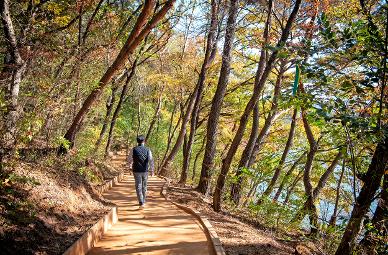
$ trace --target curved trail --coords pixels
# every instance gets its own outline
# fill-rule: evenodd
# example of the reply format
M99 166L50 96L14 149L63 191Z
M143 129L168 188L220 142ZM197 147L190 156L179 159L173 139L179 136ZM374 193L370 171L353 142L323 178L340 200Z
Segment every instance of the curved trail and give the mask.
M102 254L111 255L134 254L175 254L202 255L209 254L208 244L205 233L203 232L202 227L194 217L179 209L160 195L160 191L165 181L156 177L149 178L148 185L148 193L147 204L144 209L139 209L134 188L134 183L133 176L126 173L122 181L104 194L104 197L118 205L118 221L102 238L88 254L91 255Z

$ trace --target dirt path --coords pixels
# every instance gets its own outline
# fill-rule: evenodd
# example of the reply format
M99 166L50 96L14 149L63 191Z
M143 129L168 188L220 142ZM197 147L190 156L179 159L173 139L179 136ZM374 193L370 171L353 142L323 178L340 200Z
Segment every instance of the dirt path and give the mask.
M105 198L117 204L119 221L110 229L88 254L90 255L101 254L110 255L133 254L167 254L171 255L176 254L202 255L209 254L207 239L201 225L197 222L195 218L181 210L160 196L160 190L165 181L156 177L149 178L147 205L144 209L139 210L134 187L133 176L126 173L123 181L116 185L104 195Z

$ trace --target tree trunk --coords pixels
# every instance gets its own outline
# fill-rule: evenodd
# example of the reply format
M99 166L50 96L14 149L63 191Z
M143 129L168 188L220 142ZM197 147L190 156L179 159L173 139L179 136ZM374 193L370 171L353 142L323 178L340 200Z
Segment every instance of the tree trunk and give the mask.
M139 136L140 135L141 125L141 98L142 97L138 96L137 105L137 123L136 136Z
M291 184L287 189L287 191L285 199L283 202L284 206L285 205L288 203L290 196L293 192L293 191L299 182L302 178L303 177L303 173L304 171L302 170L304 169L300 170L298 174L294 180Z
M211 173L213 166L213 161L215 156L216 148L217 131L220 113L229 78L231 62L232 51L236 25L237 12L239 5L239 0L231 0L229 10L227 24L226 28L224 45L222 57L222 64L219 78L216 91L212 101L212 104L207 125L206 143L204 157L202 165L200 180L197 188L202 194L206 194L208 190Z
M306 112L302 107L302 118L305 131L310 147L309 152L307 156L307 160L304 169L303 180L305 192L307 198L305 204L308 213L310 217L311 234L317 233L318 221L317 209L314 203L313 192L313 188L311 182L310 174L315 156L318 149L318 144L314 137L306 116Z
M321 191L324 187L329 177L333 172L335 168L342 156L342 151L339 151L338 153L330 165L324 173L319 180L317 185L315 189L313 190L312 195L312 202L315 203L315 201L318 197ZM306 200L303 207L299 209L294 220L292 221L298 221L302 220L305 215L305 213L309 211L310 209L309 207L311 202Z
M114 112L112 118L110 125L109 133L106 146L105 149L105 159L108 155L113 136L113 132L115 125L117 119L123 102L129 88L129 84L135 73L137 67L137 63L138 59L136 59L132 65L132 66L131 70L129 74L127 74L127 78L123 87L121 93L120 97Z
M179 125L181 118L181 116L179 116L178 122L174 129L173 126L173 122L177 106L178 104L176 99L174 102L173 110L171 114L169 127L167 141L167 147L161 162L163 163L165 160L167 156L167 154L171 145L171 141L174 135L176 127ZM159 167L158 174L160 171L160 165Z
M105 0L100 0L97 5L92 14L87 24L84 32L82 36L82 44L85 44L88 33L93 22L96 16L102 5Z
M190 125L190 133L188 139L183 147L183 156L184 154L182 168L179 184L185 184L187 180L187 178L190 162L192 146L193 143L196 130L196 126L198 122L198 112L196 112L195 106L194 104L193 114ZM200 100L202 99L197 99Z
M158 174L159 172L159 175L162 170L162 165L163 167L165 160L166 162L167 155L171 146L171 142L173 138L175 135L175 133L181 122L184 114L184 109L187 104L188 104L189 100L190 99L186 100L185 104L181 103L180 104L180 114L178 120L178 121L172 131L170 137L170 129L172 126L172 121L173 119L171 118L170 126L169 130L169 134L167 146L161 165L159 167Z
M187 132L184 137L183 148L185 148L186 148L188 140ZM188 151L184 149L183 149L182 154L183 152L183 158L189 157L188 156ZM181 175L180 179L184 178L187 179L187 171L186 173L182 173ZM185 166L185 164L189 164L189 161L184 161L183 163L183 167L185 167L189 168L189 165ZM186 183L178 182L181 184L185 184ZM183 174L185 174L185 176L182 175Z
M257 179L256 181L252 181L252 184L250 189L244 201L242 206L245 207L246 207L246 206L249 201L251 197L255 192L258 184L259 184L259 182Z
M255 86L253 94L245 109L243 114L240 119L239 127L234 138L227 155L223 160L223 162L220 175L219 175L217 180L217 184L213 198L213 209L216 211L220 211L221 207L221 198L222 192L225 182L226 177L228 173L233 158L235 154L243 136L244 132L250 113L253 109L258 100L262 90L271 70L274 63L277 57L279 50L274 50L268 60L264 71L259 81L255 81ZM277 48L284 44L287 39L291 29L292 24L296 16L300 6L302 0L296 0L294 7L287 21L287 24L282 32L281 37L278 43L276 48Z
M264 125L259 134L257 138L256 143L254 147L248 162L248 167L252 167L253 163L254 164L257 157L262 148L265 143L265 139L266 139L271 126L274 121L280 116L281 112L278 113L276 112L277 108L272 108L271 111L273 114L270 113L268 117L266 119Z
M315 139L312 132L311 128L306 117L306 111L302 106L302 118L305 131L310 148L309 151L303 174L303 181L306 195L307 199L305 204L309 215L311 230L311 234L314 235L318 232L318 215L316 207L314 203L313 190L310 175L315 155L318 149L318 143ZM306 32L305 37L308 41L312 40L314 24L318 13L318 6L320 5L315 5L315 10L309 22ZM304 57L302 64L303 65L307 63L310 51L307 43L306 48L308 49L301 53ZM303 94L304 92L303 83L299 81L298 87Z
M99 147L100 146L105 133L108 126L109 120L112 113L113 109L116 99L116 91L118 90L118 86L114 84L112 88L112 91L110 96L107 101L106 106L106 114L104 120L103 125L101 129L99 137L95 144L95 149L93 150L97 151Z
M191 151L192 145L194 141L194 137L196 132L196 127L198 122L200 105L204 88L206 78L206 74L209 67L214 59L215 55L217 41L215 40L218 23L218 4L216 0L211 0L211 19L210 26L208 34L204 60L201 69L197 83L198 90L196 96L191 119L190 128L190 134L187 142L187 146L183 149L188 151L184 153L188 156L183 158L183 165L181 174L180 183L185 184L187 180L187 175L189 168L189 164L191 155Z
M278 99L280 94L281 88L281 84L283 79L283 75L285 71L285 63L284 60L281 64L280 69L275 85L273 99L272 104L268 118L266 119L263 128L257 136L258 129L251 134L248 144L244 150L243 154L240 161L238 169L236 174L238 178L236 184L232 184L231 195L234 202L238 205L240 201L242 185L243 181L242 172L242 168L251 166L249 164L249 160L252 156L257 154L259 149L256 149L255 144L263 144L265 137L266 137L274 119L278 106ZM258 126L258 119L256 123L252 123ZM257 109L259 105L256 103Z
M259 122L260 115L259 114L259 108L257 103L254 107L253 112L253 120L251 133L247 144L242 154L236 174L237 178L238 176L237 182L232 184L231 191L231 197L235 204L239 205L241 197L241 192L243 180L242 175L243 171L244 170L242 169L247 167L247 163L251 154L253 150L253 147L256 142L257 136L258 136Z
M143 8L127 40L115 60L102 77L99 82L99 84L89 95L84 102L81 108L64 136L72 145L75 139L75 136L82 124L84 118L93 104L100 95L111 79L115 72L123 66L130 55L134 52L137 47L149 33L159 22L171 8L175 2L175 0L168 0L164 5L159 12L155 14L147 24L147 23L155 4L155 0L146 0L143 6ZM61 147L60 153L65 153L66 149Z
M158 101L153 118L152 119L146 135L145 140L146 141L148 141L149 138L153 128L157 120L160 113L161 106L162 102L162 96L163 88L161 92L160 93L160 97L159 95Z
M346 166L346 162L344 157L343 161L341 173L340 175L336 189L336 198L333 213L331 217L329 222L329 226L334 227L336 224L337 217L338 211L338 207L340 195L340 189L342 181Z
M2 127L1 148L13 148L16 142L16 131L17 121L19 117L19 106L18 101L20 85L26 66L26 62L22 59L19 48L13 24L9 8L9 0L2 0L0 3L0 7L1 17L5 39L7 50L6 56L4 61L6 65L3 69L1 75L1 80L5 80L6 84L3 86L7 88L6 91L5 96L7 108L4 114L4 127Z
M335 255L351 255L357 237L361 228L361 224L365 215L368 211L373 200L374 200L376 193L380 186L381 180L386 170L387 165L388 161L388 136L383 140L378 143L364 180L364 184L358 196L355 204L352 211L350 219L347 225L344 233L340 243Z
M259 120L260 117L258 104L256 103L253 109L253 120L252 127L250 135L248 142L243 151L238 167L236 174L238 178L236 184L232 184L231 191L231 197L237 206L240 203L242 179L240 176L242 172L242 169L247 167L248 161L251 155L258 136ZM266 46L269 41L269 31L271 23L272 9L272 0L270 0L268 4L267 18L264 31L263 38L264 39L260 56L258 67L255 78L255 82L261 78L263 71L265 67L265 63L267 54Z
M368 231L365 235L363 239L360 243L363 247L367 254L379 254L379 251L376 250L376 246L380 244L384 250L384 244L383 242L387 240L388 234L388 174L384 174L384 178L379 201L373 217L371 222L376 232ZM379 237L385 237L385 239L379 240Z
M332 174L340 159L342 158L343 154L340 147L340 151L337 154L333 161L331 163L327 170L324 173L319 180L318 183L313 192L313 198L316 199L319 195L321 191L324 187L330 175Z
M263 196L267 196L270 195L275 185L277 180L279 177L285 161L290 150L292 145L295 132L296 122L297 113L297 109L296 106L293 112L292 120L288 137L285 147L280 160L276 168L275 169L274 174L271 180L263 194Z
M193 181L195 177L196 171L197 162L201 153L202 153L203 149L205 145L205 136L202 140L201 146L195 157L193 165L192 180Z
M185 134L186 134L186 127L188 122L191 115L194 104L195 98L197 91L198 87L197 89L196 87L194 93L190 95L186 112L182 112L182 117L183 115L182 121L181 128L176 141L168 156L166 158L162 165L161 169L159 173L162 176L167 176L170 165L177 154L183 142Z
M305 157L306 153L305 151L293 164L289 170L288 170L283 178L281 183L273 199L273 201L277 201L286 183L293 172L298 165L301 160Z
M183 108L181 113L182 119L182 123L180 131L179 131L177 139L171 151L162 163L161 169L159 173L160 175L165 176L168 174L168 170L171 164L178 152L183 142L187 143L186 138L187 125L189 121L192 114L193 109L198 91L198 84L194 89L193 93L188 97L187 111L185 113ZM194 11L194 6L193 6L191 15L190 20L186 25L186 29L184 35L184 40L183 45L180 56L180 60L183 61L184 56L186 49L189 31L190 27L192 23L192 15ZM180 70L183 71L182 66L180 66ZM184 154L185 156L185 151Z

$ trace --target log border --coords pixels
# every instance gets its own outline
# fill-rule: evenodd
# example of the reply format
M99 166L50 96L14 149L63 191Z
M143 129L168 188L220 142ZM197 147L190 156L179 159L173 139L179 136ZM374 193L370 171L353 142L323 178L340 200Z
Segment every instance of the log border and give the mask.
M62 254L65 255L83 255L87 253L99 241L103 234L107 232L110 227L118 221L117 211L117 207L113 207L110 211L88 230L72 245Z
M117 212L118 210L116 206L111 208L111 209L108 213L98 220L96 224L91 227L77 240L62 254L65 255L83 255L88 253L101 238L112 226L114 224L118 221L118 217ZM112 187L123 179L125 173L121 172L116 176L102 185L95 188L96 192L100 195Z

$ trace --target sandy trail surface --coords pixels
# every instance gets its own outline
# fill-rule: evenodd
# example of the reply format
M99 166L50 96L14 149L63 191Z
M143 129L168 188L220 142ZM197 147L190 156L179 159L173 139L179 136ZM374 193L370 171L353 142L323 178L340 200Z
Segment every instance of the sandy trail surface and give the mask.
M126 173L123 180L104 194L104 197L114 203L118 206L118 221L102 238L88 254L91 255L101 254L110 255L133 254L172 254L204 255L209 254L208 242L202 227L196 219L175 206L160 195L160 191L165 180L155 177L149 177L148 184L147 202L144 209L139 209L135 191L133 178L130 174Z

